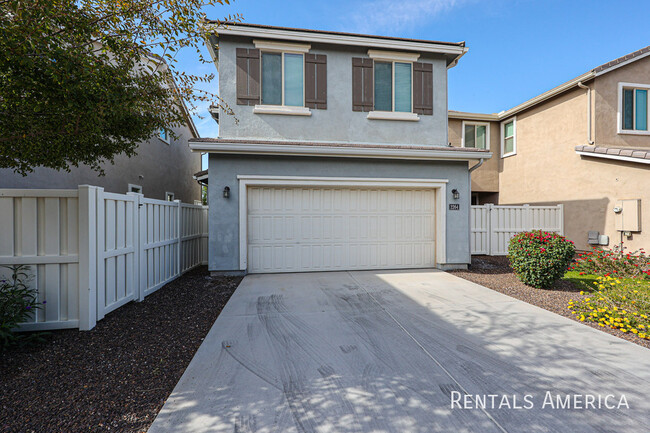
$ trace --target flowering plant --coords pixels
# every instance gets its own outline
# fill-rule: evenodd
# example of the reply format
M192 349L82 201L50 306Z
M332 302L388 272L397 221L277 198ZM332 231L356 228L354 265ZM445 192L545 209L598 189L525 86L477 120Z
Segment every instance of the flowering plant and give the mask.
M572 260L575 253L575 248L573 242L556 233L537 230L522 232L512 237L509 244L508 257L511 266L521 281L525 284L538 288L549 288L557 280L563 276Z
M30 268L21 264L16 266L7 266L6 268L10 270L10 275L8 279L0 279L0 349L4 348L17 342L20 338L13 332L19 323L27 321L33 313L34 310L40 308L45 301L41 303L37 302L37 292L35 288L30 288L28 285L29 278L27 272Z
M608 327L619 330L624 333L634 334L643 339L650 339L650 286L647 281L639 279L622 279L614 277L609 276L599 276L594 284L594 292L586 294L583 290L580 294L586 297L576 301L570 300L567 306L580 321L589 321L597 323L601 327Z
M568 269L576 271L582 274L612 275L624 278L650 278L650 258L643 249L632 252L626 252L626 247L620 248L616 245L612 250L608 250L600 248L592 248L592 251L579 253L576 262Z

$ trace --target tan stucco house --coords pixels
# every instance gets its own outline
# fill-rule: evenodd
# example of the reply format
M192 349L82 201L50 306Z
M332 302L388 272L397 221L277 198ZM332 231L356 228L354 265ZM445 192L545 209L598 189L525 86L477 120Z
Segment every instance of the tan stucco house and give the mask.
M492 152L492 157L484 161L482 166L472 173L472 204L563 204L565 211L565 233L581 250L597 244L611 247L622 244L630 250L650 249L650 135L648 97L650 90L650 46L593 69L559 86L508 110L493 114L483 114L449 111L449 142L450 146L483 148Z

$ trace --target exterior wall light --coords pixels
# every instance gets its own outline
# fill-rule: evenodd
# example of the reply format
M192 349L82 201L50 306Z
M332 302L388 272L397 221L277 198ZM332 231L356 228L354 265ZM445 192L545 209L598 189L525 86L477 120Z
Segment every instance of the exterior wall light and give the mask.
M223 197L225 198L229 198L230 196L230 190L229 186L225 186L223 190Z
M460 198L460 194L458 190L456 189L452 189L453 198L456 200L458 200Z

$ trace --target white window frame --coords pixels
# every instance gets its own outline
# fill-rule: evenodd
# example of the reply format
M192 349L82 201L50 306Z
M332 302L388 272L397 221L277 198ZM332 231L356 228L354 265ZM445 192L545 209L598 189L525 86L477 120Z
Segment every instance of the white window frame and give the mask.
M650 84L644 84L636 83L618 82L618 101L617 124L617 134L643 135L650 135ZM623 121L623 89L633 89L648 90L648 105L647 109L648 121L647 120L648 130L641 130L631 129L633 130L623 129L624 122ZM633 92L633 128L636 127L636 105L635 107L636 92Z
M414 75L413 64L419 59L420 53L398 52L394 52L370 49L372 50L368 50L368 55L373 61L373 100L374 102L374 67L376 62L392 63L392 93L391 98L392 100L391 111L375 111L373 103L373 110L368 113L367 119L386 120L419 121L419 115L413 112L413 79ZM395 63L411 63L411 112L401 112L395 111Z
M143 189L141 185L133 184L129 183L127 188L127 192L132 192L142 194L142 191ZM132 191L135 189L137 191Z
M306 79L305 75L304 56L311 48L311 44L285 43L281 42L254 40L255 47L260 49L260 103L262 96L262 57L264 53L270 53L281 54L281 96L282 100L280 105L261 104L255 105L253 112L256 114L273 114L288 115L311 116L311 110L305 106L305 87ZM303 58L303 106L289 106L285 105L285 54L300 54Z
M170 144L169 136L169 132L166 128L162 128L160 132L159 130L158 138L162 141L167 144ZM165 135L164 139L161 135L161 132L163 132L164 131Z
M490 122L485 122L467 121L463 120L462 123L461 146L461 147L465 148L465 125L480 126L486 126L486 145L485 150L490 150ZM476 128L475 130L475 141L476 139Z
M505 158L511 156L517 155L517 120L516 116L503 121L500 125L500 130L501 152L501 158ZM505 149L505 135L504 137L505 129L505 125L512 122L513 124L513 151L509 153L504 153Z
M168 201L173 202L175 199L175 194L172 192L165 192L165 200ZM171 195L171 199L170 201L170 197Z

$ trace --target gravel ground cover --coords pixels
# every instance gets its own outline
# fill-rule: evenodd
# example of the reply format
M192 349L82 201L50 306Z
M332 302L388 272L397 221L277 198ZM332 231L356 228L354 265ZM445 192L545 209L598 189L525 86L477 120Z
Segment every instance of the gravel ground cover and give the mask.
M567 307L570 299L576 300L582 298L579 292L584 289L567 280L559 280L551 289L537 289L521 283L513 272L506 257L498 256L473 256L470 270L449 271L454 275L523 301L577 321L582 324L627 340L650 349L650 341L638 338L632 334L627 334L608 327L599 327L596 323L586 322L579 322Z
M144 432L149 427L183 373L210 328L242 279L235 277L210 277L206 268L202 267L188 273L163 287L140 303L131 302L108 315L92 330L84 333L74 330L54 331L43 344L0 352L0 432L11 432Z

